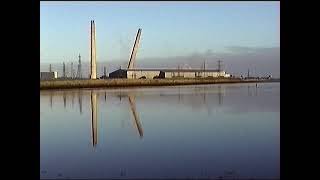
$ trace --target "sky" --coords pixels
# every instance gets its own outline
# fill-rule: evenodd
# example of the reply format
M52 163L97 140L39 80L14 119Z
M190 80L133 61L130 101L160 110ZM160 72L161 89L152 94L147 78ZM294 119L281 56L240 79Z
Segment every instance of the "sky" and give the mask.
M49 63L76 62L80 53L84 62L89 62L89 36L90 20L95 20L97 43L97 62L124 65L128 62L130 54L138 28L143 28L137 57L137 66L148 64L161 65L165 64L169 66L183 63L192 66L201 66L204 60L213 66L219 58L229 67L234 67L234 71L241 72L248 68L261 69L269 65L273 67L269 71L280 75L280 2L210 2L206 1L200 2L148 2L144 1L130 2L65 2L40 2L40 63ZM246 62L248 58L253 62ZM236 64L240 64L237 69Z

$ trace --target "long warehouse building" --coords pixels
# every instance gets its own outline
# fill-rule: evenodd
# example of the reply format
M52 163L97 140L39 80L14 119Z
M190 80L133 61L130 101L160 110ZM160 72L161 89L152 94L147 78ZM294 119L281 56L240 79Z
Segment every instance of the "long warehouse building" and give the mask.
M119 69L109 74L109 78L121 78L136 79L140 79L144 78L148 79L161 78L201 78L220 77L230 77L230 74L228 74L224 71L214 70L210 69L206 70L200 69Z

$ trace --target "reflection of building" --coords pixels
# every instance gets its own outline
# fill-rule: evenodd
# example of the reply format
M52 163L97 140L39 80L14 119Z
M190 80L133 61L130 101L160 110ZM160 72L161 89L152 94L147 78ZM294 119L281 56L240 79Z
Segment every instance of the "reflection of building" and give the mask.
M93 147L95 147L97 143L98 139L97 134L97 95L96 93L92 91L91 94L91 115L92 127L91 125L92 129L92 141Z

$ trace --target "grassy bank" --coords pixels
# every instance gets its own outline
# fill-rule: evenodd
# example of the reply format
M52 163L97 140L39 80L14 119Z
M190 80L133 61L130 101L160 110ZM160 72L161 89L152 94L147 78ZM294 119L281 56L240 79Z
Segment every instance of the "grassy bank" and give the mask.
M81 88L85 88L108 87L122 87L143 86L164 86L181 85L204 84L230 83L239 83L262 82L270 82L266 80L249 80L231 79L223 78L221 79L120 79L88 80L90 79L84 80L54 80L40 81L40 89L58 89Z

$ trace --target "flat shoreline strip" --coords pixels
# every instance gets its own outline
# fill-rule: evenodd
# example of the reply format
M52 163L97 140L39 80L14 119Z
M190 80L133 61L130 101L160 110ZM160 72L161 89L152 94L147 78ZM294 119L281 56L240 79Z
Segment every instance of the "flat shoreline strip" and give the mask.
M140 87L147 86L166 86L185 85L208 84L234 83L249 83L272 82L276 82L273 80L248 80L234 79L226 78L204 79L182 79L101 79L93 80L89 79L83 80L40 80L40 90L49 89L56 89L89 88L97 88L106 87L104 88L113 87L123 87L142 86Z

